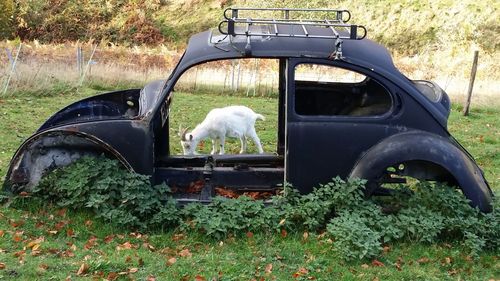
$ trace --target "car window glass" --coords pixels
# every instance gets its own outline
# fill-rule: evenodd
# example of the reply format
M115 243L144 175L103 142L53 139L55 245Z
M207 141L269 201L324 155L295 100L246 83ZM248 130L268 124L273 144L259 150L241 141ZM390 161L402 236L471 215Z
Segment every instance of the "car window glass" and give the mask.
M295 67L295 112L300 115L308 115L345 116L358 117L377 116L382 115L389 111L392 105L392 100L388 91L376 81L364 75L357 72L327 65L313 64L301 64Z

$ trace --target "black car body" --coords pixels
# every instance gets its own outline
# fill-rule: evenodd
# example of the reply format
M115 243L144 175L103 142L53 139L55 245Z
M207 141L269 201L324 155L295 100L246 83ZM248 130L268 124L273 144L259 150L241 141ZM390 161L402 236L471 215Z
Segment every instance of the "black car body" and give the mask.
M375 194L383 184L402 181L401 177L408 176L423 180L446 182L460 188L473 205L484 211L491 211L492 193L481 170L470 155L450 134L447 129L450 101L446 93L434 83L426 81L413 81L404 76L393 64L390 54L383 46L364 38L367 30L360 26L348 25L341 18L351 14L346 11L335 11L335 23L329 22L303 24L288 20L288 14L295 9L277 9L287 15L280 23L254 21L239 17L238 13L249 9L228 9L225 14L232 13L219 25L222 35L207 31L192 36L183 57L167 80L152 82L143 88L112 92L82 100L66 107L47 120L36 133L22 144L12 159L6 180L9 189L18 191L21 186L26 189L36 184L44 173L53 168L65 165L84 155L104 154L121 162L129 169L142 174L151 175L154 183L165 182L169 185L183 188L195 181L202 181L204 186L200 194L184 194L179 201L209 201L214 194L214 187L220 185L239 190L274 190L287 181L305 194L319 183L325 183L335 176L367 179L367 194ZM243 58L270 58L279 60L279 85L277 154L267 154L172 156L169 151L169 109L175 83L185 71L196 65L211 61ZM302 81L294 78L296 66L313 65L329 66L350 70L363 75L367 78L359 83L349 84ZM363 100L366 92L385 92L370 103ZM372 110L370 114L359 113Z

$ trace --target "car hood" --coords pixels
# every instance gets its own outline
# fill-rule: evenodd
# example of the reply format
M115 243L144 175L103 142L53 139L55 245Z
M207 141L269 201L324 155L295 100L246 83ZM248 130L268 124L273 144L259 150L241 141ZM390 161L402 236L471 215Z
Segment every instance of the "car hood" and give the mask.
M127 89L129 90L124 90L106 93L84 99L71 104L59 111L48 119L37 131L41 131L59 126L68 124L111 119L133 119L138 117L139 109L139 98L141 90L139 89Z
M37 131L41 131L63 125L75 123L104 120L131 119L140 119L145 117L154 107L161 92L165 80L157 80L148 84L142 89L130 89L111 92L102 94L84 99L71 104L59 111L48 119Z

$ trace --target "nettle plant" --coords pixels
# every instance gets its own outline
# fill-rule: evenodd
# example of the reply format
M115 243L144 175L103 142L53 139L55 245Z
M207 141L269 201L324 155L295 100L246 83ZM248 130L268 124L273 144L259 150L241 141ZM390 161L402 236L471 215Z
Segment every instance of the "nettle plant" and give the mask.
M303 196L289 185L285 185L281 193L271 198L272 203L266 206L263 201L243 196L233 199L218 197L209 204L192 204L182 207L177 205L167 185L151 186L148 176L131 173L122 168L117 161L104 158L85 157L68 166L55 170L44 178L34 190L30 198L52 202L54 206L92 210L98 217L115 224L135 229L154 231L176 228L185 231L197 231L214 238L221 239L228 236L241 236L248 232L312 232L327 232L326 238L334 240L333 249L347 260L354 259L372 258L380 254L384 244L400 241L431 243L443 241L456 241L463 244L475 257L483 250L498 250L500 246L500 224L499 203L496 199L493 213L484 214L471 207L463 195L455 189L440 184L418 183L411 187L402 186L390 200L366 199L363 192L365 182L361 180L346 181L335 177L331 182L316 188L309 194ZM27 200L24 196L15 200Z

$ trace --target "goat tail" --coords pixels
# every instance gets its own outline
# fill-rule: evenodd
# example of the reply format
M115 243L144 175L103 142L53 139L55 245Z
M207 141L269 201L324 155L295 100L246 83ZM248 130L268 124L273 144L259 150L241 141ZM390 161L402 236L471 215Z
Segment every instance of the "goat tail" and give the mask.
M265 117L262 115L257 113L255 114L256 118L257 119L261 119L259 120L265 121Z

